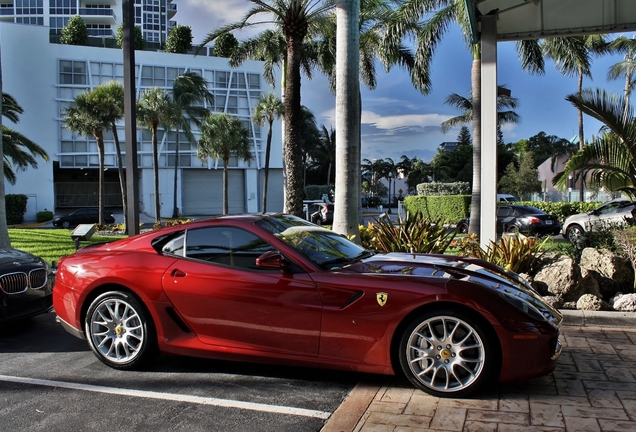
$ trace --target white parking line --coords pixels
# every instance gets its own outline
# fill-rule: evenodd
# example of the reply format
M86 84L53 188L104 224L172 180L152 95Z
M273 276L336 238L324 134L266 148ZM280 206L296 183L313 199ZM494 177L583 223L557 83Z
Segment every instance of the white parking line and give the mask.
M77 383L37 379L0 375L0 381L61 388L110 394L173 401L240 409L289 415L326 419L330 417L332 413L326 412L299 408L262 404L196 396L129 389L99 386Z

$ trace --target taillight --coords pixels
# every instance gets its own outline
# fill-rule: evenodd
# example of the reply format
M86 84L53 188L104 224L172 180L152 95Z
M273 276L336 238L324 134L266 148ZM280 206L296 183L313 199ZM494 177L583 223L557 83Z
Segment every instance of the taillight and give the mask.
M321 213L325 215L326 215L328 211L328 207L327 206L323 206L321 210Z
M528 223L533 224L540 224L541 222L541 220L540 219L536 217L531 217L531 216L526 218L528 222Z

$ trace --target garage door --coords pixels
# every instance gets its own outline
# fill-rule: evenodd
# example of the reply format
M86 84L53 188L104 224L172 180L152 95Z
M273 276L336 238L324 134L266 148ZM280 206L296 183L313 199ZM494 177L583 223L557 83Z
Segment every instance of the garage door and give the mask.
M223 188L222 177L222 170L213 170L193 169L183 171L183 207L182 214L186 216L197 216L222 214L222 192ZM246 211L245 206L245 175L243 170L228 170L228 201L229 213L242 213Z

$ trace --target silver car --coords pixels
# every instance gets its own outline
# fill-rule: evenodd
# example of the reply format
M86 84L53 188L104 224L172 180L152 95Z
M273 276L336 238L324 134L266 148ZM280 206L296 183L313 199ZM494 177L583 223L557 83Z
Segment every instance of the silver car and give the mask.
M584 235L589 232L604 226L622 225L626 223L626 218L633 218L632 212L636 203L626 199L622 198L609 201L589 212L572 215L566 218L561 231L564 237L575 243L579 242Z

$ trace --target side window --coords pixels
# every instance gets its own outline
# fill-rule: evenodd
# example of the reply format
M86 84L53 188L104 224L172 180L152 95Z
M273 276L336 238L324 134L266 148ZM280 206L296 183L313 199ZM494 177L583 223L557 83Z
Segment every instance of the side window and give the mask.
M498 207L497 210L497 217L503 218L509 216L510 210L508 207Z
M184 247L185 233L167 242L162 248L162 253L175 255L178 256L184 256Z
M256 259L265 252L276 250L273 246L253 234L241 229L232 227L211 227L187 231L185 245L185 256L190 258L247 269L256 269Z

